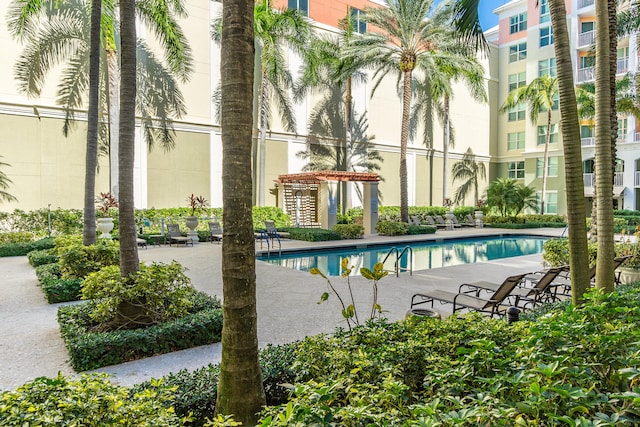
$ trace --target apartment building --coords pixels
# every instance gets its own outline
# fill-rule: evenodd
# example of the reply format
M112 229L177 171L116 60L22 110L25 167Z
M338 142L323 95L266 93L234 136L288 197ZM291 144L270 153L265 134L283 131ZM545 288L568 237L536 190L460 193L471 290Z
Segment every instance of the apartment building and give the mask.
M498 102L501 106L509 92L515 88L529 83L535 78L544 74L556 75L556 64L553 43L553 33L547 0L541 0L537 8L535 2L523 0L514 0L494 10L499 17L499 25L487 33L488 37L497 47L498 74L499 86ZM522 180L526 184L541 190L544 146L546 135L546 114L540 114L539 123L531 123L525 104L498 116L496 125L498 130L497 146L493 152L495 161L499 164L498 175ZM640 167L640 135L636 117L619 114L618 127L617 164L614 180L614 200L618 209L639 209ZM595 0L566 0L568 29L570 38L572 61L575 68L574 79L577 84L595 81L595 72L592 48L595 42ZM550 213L564 213L567 209L564 191L564 168L562 138L559 131L560 116L556 105L553 109L547 190L545 209ZM586 202L589 209L593 197L595 144L593 122L583 121L581 125L583 168ZM637 37L625 37L618 40L618 77L638 70Z

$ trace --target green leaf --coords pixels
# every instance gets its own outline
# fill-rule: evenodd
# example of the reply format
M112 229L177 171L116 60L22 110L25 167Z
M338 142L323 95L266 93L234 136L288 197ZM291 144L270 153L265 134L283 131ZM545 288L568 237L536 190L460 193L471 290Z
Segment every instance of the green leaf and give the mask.
M319 300L317 304L319 304L327 300L328 300L329 294L328 292L324 292L321 296L320 302Z
M319 275L324 278L327 279L327 277L318 269L316 268L312 268L309 270L310 274L315 275Z

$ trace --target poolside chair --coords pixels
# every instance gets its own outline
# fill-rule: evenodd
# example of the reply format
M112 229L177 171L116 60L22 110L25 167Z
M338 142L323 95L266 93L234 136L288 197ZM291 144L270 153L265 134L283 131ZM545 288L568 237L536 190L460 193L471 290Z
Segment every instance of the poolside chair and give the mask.
M432 216L428 215L424 217L426 218L427 224L441 229L444 228L446 228L446 224L441 224L436 222Z
M278 240L280 240L286 238L290 238L290 233L286 232L280 232L276 229L274 221L272 221L264 220L266 231L269 237L273 240L274 238L278 238Z
M212 221L208 223L209 229L209 234L210 242L213 243L213 241L217 241L218 245L222 240L223 236L223 231L218 221Z
M558 293L558 295L567 296L571 296L571 285L568 267L564 273L563 271L562 277L564 278L564 282L557 286L562 287L562 291ZM614 278L614 282L616 286L620 284L620 278L621 272L615 272L631 255L626 255L628 256L623 256L614 258ZM590 269L589 278L591 285L595 285L596 265L593 265Z
M557 287L552 285L560 273L567 269L567 265L548 269L543 271L526 274L524 278L520 283L521 286L517 287L510 293L509 298L514 298L514 305L524 309L535 306L542 302L553 301L557 299L556 293ZM494 292L500 288L501 284L483 281L479 281L467 284L462 284L459 288L459 293L475 293L476 296L480 296L481 291L487 291Z
M179 224L166 224L167 229L166 238L168 239L170 247L174 242L178 247L181 243L185 245L185 248L189 244L194 245L192 238L183 236L179 228Z
M444 226L444 227L448 227L448 225L446 221L442 215L435 215L434 217L437 224L440 224ZM453 228L460 228L461 226L457 221L453 222L455 221L452 221L451 226Z
M477 226L476 221L473 215L472 214L468 214L465 216L466 220L466 224L470 226L475 227Z
M413 215L411 216L410 216L408 224L411 226L412 225L421 225L421 221L419 217L417 215Z
M414 294L411 301L411 308L422 304L431 303L432 309L436 299L444 304L448 303L453 305L453 313L460 310L466 309L490 314L492 318L495 315L504 315L509 305L502 304L521 281L522 281L525 275L521 274L507 277L496 291L487 299L465 293L457 293L438 290L434 290L426 293Z
M456 227L475 227L475 224L473 224L466 222L460 222L455 215L452 218L452 220L455 228Z

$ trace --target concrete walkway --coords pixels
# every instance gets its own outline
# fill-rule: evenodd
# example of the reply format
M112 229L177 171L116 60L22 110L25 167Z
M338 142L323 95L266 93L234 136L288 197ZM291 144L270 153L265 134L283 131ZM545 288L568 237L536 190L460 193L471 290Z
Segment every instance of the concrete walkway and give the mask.
M11 390L38 376L55 376L59 371L71 375L76 374L67 361L68 356L56 320L57 305L47 304L39 287L34 270L28 263L26 257L0 258L0 270L4 278L0 286L0 390ZM258 312L258 336L260 345L286 343L319 333L330 333L338 326L346 326L341 320L339 305L334 297L322 304L317 303L326 286L322 279L306 273L258 261L256 265ZM389 320L397 320L404 317L414 293L430 289L445 289L457 291L459 283L480 280L501 281L508 275L539 270L542 266L540 254L493 261L424 270L384 278L379 285L379 302ZM141 261L149 262L153 261L168 262L175 259L185 267L194 287L212 295L222 296L221 257L222 244L199 243L193 247L151 247L138 251ZM220 362L220 343L102 368L97 371L112 374L112 381L117 384L130 385L186 368L193 369ZM395 237L367 236L364 240L314 243L287 240L283 242L283 250L390 243L398 245L408 240L408 236ZM467 229L454 231L438 231L437 235L411 236L414 240L440 240L444 238L513 233L505 230L480 229ZM370 283L357 275L351 278L357 304L362 305L361 312L369 312L364 307L370 307ZM559 235L563 229L541 229L512 232L518 234ZM451 306L435 306L444 315L450 314ZM342 279L338 277L333 280L334 285L342 285Z

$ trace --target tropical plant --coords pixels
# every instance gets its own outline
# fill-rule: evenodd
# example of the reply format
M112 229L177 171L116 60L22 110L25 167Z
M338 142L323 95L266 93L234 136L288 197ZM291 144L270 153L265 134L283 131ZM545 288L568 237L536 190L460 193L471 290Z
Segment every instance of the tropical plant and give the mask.
M638 76L632 73L628 73L621 78L616 80L616 89L615 93L616 109L617 113L630 114L637 118L640 117L640 101L637 97L635 91L638 81ZM594 82L587 82L579 85L576 89L576 98L578 105L578 113L581 120L595 120L595 95L596 87Z
M109 192L101 192L99 196L96 197L95 202L98 207L98 210L104 214L108 214L110 208L115 208L119 206L117 199Z
M196 196L192 193L187 199L187 201L191 210L191 216L195 216L196 213L208 207L208 201L202 196Z
M216 414L233 415L244 425L256 425L257 414L266 403L258 354L254 234L252 220L252 200L251 157L253 136L254 27L246 24L251 21L255 5L254 0L224 0L222 7L222 26L219 34L221 47L221 136L223 148L223 218L225 237L222 244L223 312L224 318L219 382L215 409Z
M567 219L569 230L568 236L570 248L570 272L572 287L572 299L574 304L578 304L589 285L589 272L584 199L584 187L582 177L582 158L578 117L573 78L573 66L571 60L571 50L566 21L567 14L565 0L548 0L554 33L554 47L557 66L560 118L564 153L567 206L571 206L567 214Z
M499 178L490 184L487 190L487 204L496 210L502 216L515 216L519 214L526 208L536 209L537 205L537 201L535 189L518 182L516 180L508 178Z
M458 19L461 15L455 14L459 9L452 8L451 2L444 2L434 6L434 0L389 0L386 7L366 8L366 20L383 31L365 33L354 42L353 50L360 50L364 61L375 66L373 90L377 88L386 75L399 75L402 81L402 119L400 141L400 201L402 221L408 222L407 148L412 94L411 88L414 70L421 68L424 61L439 56L446 56L446 46L458 41L458 36L472 34L477 36L477 21L468 18L477 18L477 1L465 1L463 5L467 7L467 14L462 14L465 19ZM460 27L460 32L453 31ZM475 10L470 5L476 5Z
M542 191L540 203L540 213L544 215L544 204L545 204L549 156L549 147L551 135L552 117L552 109L554 108L558 94L558 90L557 77L552 77L547 74L536 78L529 84L519 87L510 92L503 104L500 108L500 112L505 113L520 104L525 103L529 105L529 115L532 123L537 124L540 111L546 111L546 135L543 161L542 182Z
M258 97L258 118L259 142L252 152L252 156L259 174L257 178L258 186L257 204L263 206L265 202L266 135L272 115L272 105L275 105L280 115L280 119L286 129L291 132L296 132L296 120L288 91L294 88L293 79L289 70L286 65L285 54L285 49L289 48L299 54L303 55L308 45L311 33L308 21L297 9L287 9L283 10L272 8L270 0L260 0L255 3L254 14L254 32L256 45L258 46L260 71ZM218 17L212 24L212 39L221 45L222 17Z
M467 195L473 191L474 201L474 206L479 206L481 200L479 197L479 180L486 180L486 167L484 163L476 161L475 155L470 146L465 153L462 160L454 164L452 168L452 176L453 182L458 180L463 182L456 190L454 197L454 202L459 205L464 202Z
M0 170L0 200L3 200L7 202L16 201L18 200L15 197L6 191L9 187L9 184L13 184L12 183L11 179L9 179L5 172ZM0 162L0 167L10 166L7 162Z

